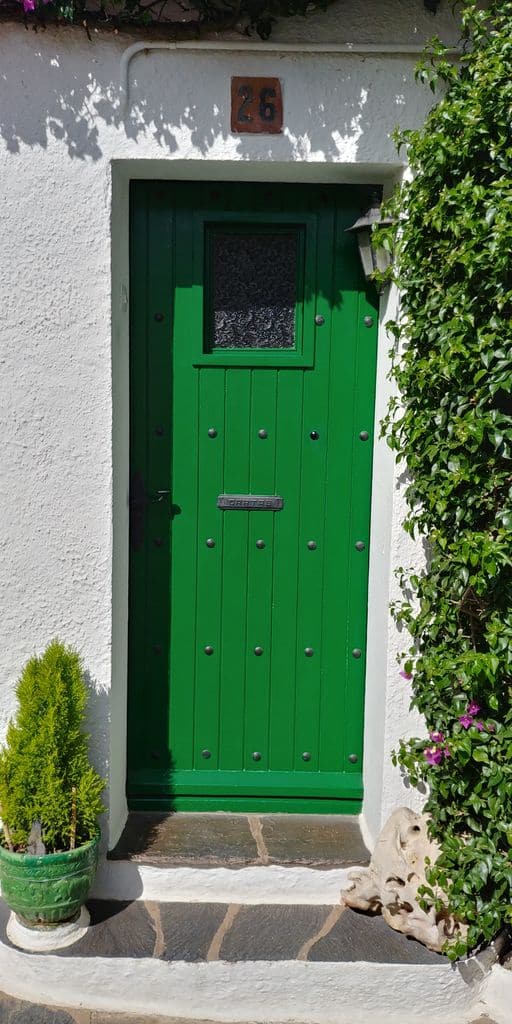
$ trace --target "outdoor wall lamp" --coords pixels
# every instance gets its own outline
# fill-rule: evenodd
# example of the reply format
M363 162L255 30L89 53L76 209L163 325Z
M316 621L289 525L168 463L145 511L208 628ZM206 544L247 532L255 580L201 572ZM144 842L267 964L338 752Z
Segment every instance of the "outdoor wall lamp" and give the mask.
M352 226L346 229L347 232L355 234L364 275L367 280L371 280L374 271L385 272L391 264L391 253L381 246L377 246L373 241L373 231L376 226L389 226L393 224L393 219L389 217L381 217L380 196L374 192L371 197L370 207ZM375 282L380 294L382 286Z

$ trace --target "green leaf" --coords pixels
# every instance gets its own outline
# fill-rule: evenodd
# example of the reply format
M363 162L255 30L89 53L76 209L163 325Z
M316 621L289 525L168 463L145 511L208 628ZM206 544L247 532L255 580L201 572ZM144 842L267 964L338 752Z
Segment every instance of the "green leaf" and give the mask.
M488 754L486 749L482 747L476 747L472 753L472 757L475 762L488 763L489 759Z

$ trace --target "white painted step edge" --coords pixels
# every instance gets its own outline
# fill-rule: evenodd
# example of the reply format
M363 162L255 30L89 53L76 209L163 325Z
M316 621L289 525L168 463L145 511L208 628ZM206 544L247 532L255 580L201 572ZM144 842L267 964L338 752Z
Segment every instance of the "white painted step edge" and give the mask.
M512 1017L512 971L496 963L486 980L483 991L484 1011L498 1024L510 1024Z
M91 896L98 899L155 901L162 902L196 902L258 904L296 904L339 905L341 890L350 886L348 875L357 866L340 869L317 869L302 867L286 867L281 865L251 866L241 868L205 867L180 867L150 866L132 861L101 861Z
M372 963L250 962L170 963L155 959L58 957L50 955L30 955L0 944L0 989L13 997L53 1006L84 1007L95 1010L164 1015L196 1022L202 1020L235 1024L263 1021L269 1024L364 1024L434 1024L468 1024L483 1011L481 998L486 979L481 970L470 972L470 978L449 964L421 966Z

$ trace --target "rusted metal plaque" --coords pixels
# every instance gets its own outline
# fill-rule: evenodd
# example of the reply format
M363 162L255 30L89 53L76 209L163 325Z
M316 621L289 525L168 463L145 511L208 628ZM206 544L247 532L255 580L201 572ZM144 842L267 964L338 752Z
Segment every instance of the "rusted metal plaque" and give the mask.
M232 77L231 82L231 131L238 133L282 133L283 121L283 110L281 86L279 78L247 77Z
M217 508L225 510L266 510L277 511L282 510L284 503L283 498L279 496L269 495L222 494L217 497Z

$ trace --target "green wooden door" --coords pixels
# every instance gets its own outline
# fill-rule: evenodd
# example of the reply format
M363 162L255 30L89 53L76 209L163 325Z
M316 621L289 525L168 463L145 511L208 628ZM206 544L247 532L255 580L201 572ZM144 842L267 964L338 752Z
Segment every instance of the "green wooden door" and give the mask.
M134 808L358 811L362 794L363 702L371 464L376 338L372 289L365 290L353 237L344 232L364 207L366 191L345 187L137 182L132 185L131 508L128 796Z

